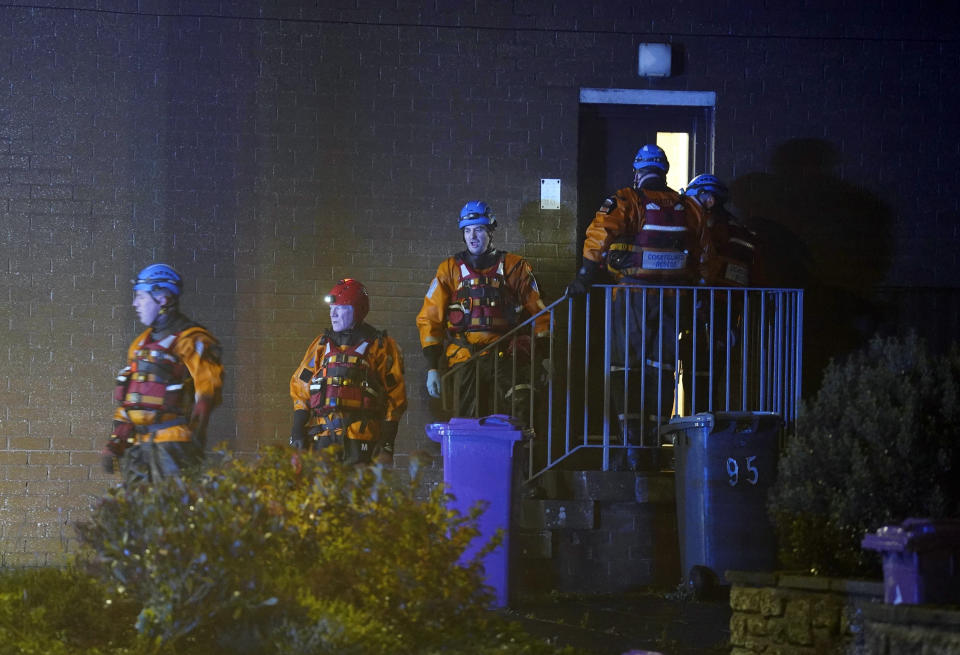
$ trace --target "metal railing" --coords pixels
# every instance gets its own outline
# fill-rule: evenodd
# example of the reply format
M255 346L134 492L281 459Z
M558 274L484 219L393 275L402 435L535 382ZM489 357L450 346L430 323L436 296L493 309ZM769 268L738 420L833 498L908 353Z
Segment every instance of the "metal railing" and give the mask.
M763 411L779 413L788 429L795 423L801 394L803 293L800 289L595 285L592 292L582 297L563 297L444 373L442 380L444 410L455 416L475 417L499 413L515 416L534 431L527 464L527 478L531 480L579 452L594 450L603 471L618 468L629 453L661 446L661 430L671 417L722 411ZM549 314L549 336L535 339L535 318Z

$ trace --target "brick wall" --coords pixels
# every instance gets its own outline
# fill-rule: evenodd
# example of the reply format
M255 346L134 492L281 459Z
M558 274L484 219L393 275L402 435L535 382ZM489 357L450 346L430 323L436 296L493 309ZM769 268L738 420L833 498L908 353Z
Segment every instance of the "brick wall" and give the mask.
M793 655L814 655L828 653L855 655L901 655L907 653L942 655L959 652L960 646L960 613L952 606L941 604L917 605L883 603L884 582L795 575L744 572L727 573L733 584L730 595L730 655L752 655L756 653L789 653Z
M517 0L497 3L415 2L217 2L79 0L0 8L0 432L0 536L4 563L45 563L72 548L70 522L83 517L92 498L113 482L96 469L97 453L108 429L110 383L138 326L129 305L129 279L146 262L169 261L188 278L183 308L222 339L228 371L224 405L216 412L210 438L242 451L285 440L289 422L287 378L313 336L328 324L320 296L346 274L366 281L373 297L370 322L393 333L407 354L411 406L397 444L403 454L424 446L423 424L431 420L413 319L438 260L460 247L453 219L466 199L486 199L501 219L495 242L531 258L548 299L556 298L576 266L578 100L580 87L716 90L717 174L730 180L750 212L770 214L772 188L790 193L789 209L773 216L813 248L819 274L831 283L892 283L951 286L959 269L956 254L956 133L951 117L957 95L957 45L937 19L908 3L811 3L784 13L721 2L655 3ZM672 41L682 54L683 71L672 78L651 80L635 77L636 45L643 41ZM797 157L776 157L795 138L826 142L836 164L796 175ZM539 211L539 178L561 178L563 210ZM837 216L828 201L846 191L883 212ZM867 230L881 230L884 239L864 239ZM882 267L860 265L880 256Z
M797 575L742 572L727 572L726 577L731 581L730 602L731 611L730 630L731 655L751 655L757 653L783 652L795 655L814 655L822 653L873 653L878 651L864 650L864 610L883 597L883 583Z
M905 653L919 652L925 655L949 655L960 651L960 611L950 606L927 606L875 604L864 608L864 647L857 655L898 655Z

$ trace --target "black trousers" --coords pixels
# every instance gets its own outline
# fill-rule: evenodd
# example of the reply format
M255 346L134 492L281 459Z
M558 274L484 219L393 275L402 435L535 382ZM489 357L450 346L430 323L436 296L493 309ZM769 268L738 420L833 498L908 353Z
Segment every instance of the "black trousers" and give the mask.
M684 324L683 318L686 314L682 297L678 307L677 296L675 291L633 286L617 288L613 299L611 335L611 384L612 404L616 411L622 435L628 445L650 447L658 445L657 426L670 418L674 404L676 373L678 362L678 335Z
M493 414L505 414L518 418L525 426L530 424L530 402L534 381L531 374L529 350L508 347L482 356L473 362L457 369L454 375L454 410L457 417L481 417Z
M204 455L202 447L194 441L186 442L144 442L135 444L126 451L120 461L124 481L127 485L152 482L169 477L182 477L185 473L196 472L201 468Z

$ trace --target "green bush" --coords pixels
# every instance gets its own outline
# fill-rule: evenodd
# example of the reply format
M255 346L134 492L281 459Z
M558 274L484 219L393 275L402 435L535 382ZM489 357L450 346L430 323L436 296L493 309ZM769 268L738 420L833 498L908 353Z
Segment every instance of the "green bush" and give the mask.
M461 561L465 548L478 533L475 521L480 509L465 518L447 508L448 497L438 487L425 501L416 499L417 475L413 484L401 484L379 467L345 468L327 455L293 454L289 449L271 448L253 462L227 457L223 465L196 478L109 492L79 532L91 570L107 584L116 600L125 599L142 608L136 618L137 648L145 652L210 653L419 653L554 652L545 645L526 637L488 608L493 595L482 583L481 552L468 561Z
M71 567L63 568L47 568L7 569L0 571L0 655L71 655L82 652L89 655L117 652L117 646L132 642L136 609L129 605L108 603L104 587L88 576Z
M960 352L955 348L946 356L932 356L918 337L873 339L868 346L842 363L830 362L816 397L800 411L797 433L789 436L779 464L779 475L768 504L779 538L781 564L785 567L836 576L879 575L879 558L875 552L861 550L860 541L866 533L911 517L939 518L957 516L960 505L960 449L956 439L960 417Z

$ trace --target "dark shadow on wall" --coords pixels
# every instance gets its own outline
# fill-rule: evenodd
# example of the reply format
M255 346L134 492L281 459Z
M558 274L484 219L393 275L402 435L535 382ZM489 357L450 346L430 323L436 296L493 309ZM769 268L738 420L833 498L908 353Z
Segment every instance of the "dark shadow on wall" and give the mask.
M772 172L749 173L731 182L731 195L742 216L761 237L775 286L805 288L803 386L805 396L810 396L819 388L824 368L831 358L839 358L863 345L877 330L882 320L882 310L873 298L873 290L885 277L892 257L891 212L878 198L837 176L834 170L840 162L835 146L827 141L811 138L799 138L784 142L772 153Z

